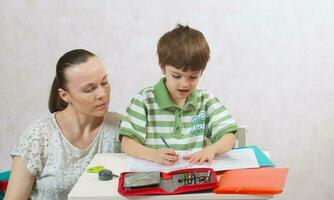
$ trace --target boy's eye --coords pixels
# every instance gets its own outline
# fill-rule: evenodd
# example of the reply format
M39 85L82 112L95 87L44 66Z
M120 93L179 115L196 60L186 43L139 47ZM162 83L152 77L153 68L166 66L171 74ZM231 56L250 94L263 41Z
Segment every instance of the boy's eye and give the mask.
M177 79L181 78L181 76L179 75L172 75L173 77Z
M189 78L193 79L197 79L199 77L197 76L192 76Z
M108 81L103 82L100 84L104 85L107 85L108 83Z

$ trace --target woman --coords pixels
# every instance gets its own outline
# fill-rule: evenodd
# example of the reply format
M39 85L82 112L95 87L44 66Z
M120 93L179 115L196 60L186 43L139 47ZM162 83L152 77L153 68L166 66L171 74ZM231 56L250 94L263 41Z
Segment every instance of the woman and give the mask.
M51 115L37 121L30 126L25 132L11 153L13 160L12 170L5 198L6 200L17 199L44 199L42 200L67 199L68 194L93 157L96 153L115 152L120 152L120 145L118 139L120 115L115 113L108 113L109 100L110 96L110 87L105 69L97 56L87 50L77 49L68 52L59 59L56 69L56 76L53 83L49 99L49 108Z

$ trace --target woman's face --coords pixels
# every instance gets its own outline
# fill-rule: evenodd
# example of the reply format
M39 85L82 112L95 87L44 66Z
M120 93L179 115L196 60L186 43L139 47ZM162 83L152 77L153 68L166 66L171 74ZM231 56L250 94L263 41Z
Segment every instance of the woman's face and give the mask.
M109 84L107 75L102 63L96 56L94 56L89 58L86 62L67 68L64 73L67 81L67 91L65 91L66 95L62 96L64 100L68 102L77 112L87 115L91 116L100 117L104 115L108 111L111 88Z

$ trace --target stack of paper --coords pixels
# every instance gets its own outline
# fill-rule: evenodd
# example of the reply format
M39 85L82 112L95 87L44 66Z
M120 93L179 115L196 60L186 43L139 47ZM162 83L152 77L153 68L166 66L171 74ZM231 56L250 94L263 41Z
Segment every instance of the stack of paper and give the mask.
M205 167L212 168L216 171L220 171L234 169L252 168L256 168L260 167L253 149L251 148L245 148L243 149L234 149L221 155L215 157L215 160L211 164L205 163L201 165L197 165L191 164L188 161L181 158L178 162L171 166L167 166L144 160L136 158L129 156L127 158L126 165L125 167L126 171L136 171L140 172L147 171L159 171L166 172L175 170L179 169L192 168L201 168ZM179 156L183 156L187 153L183 152L176 152L181 155Z

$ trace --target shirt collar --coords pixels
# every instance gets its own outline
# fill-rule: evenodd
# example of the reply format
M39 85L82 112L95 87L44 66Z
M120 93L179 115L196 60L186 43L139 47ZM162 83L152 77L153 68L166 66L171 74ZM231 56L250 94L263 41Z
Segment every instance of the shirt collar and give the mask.
M185 104L185 108L189 108L189 110L192 106L193 109L196 109L198 100L197 99L197 87L187 98L187 100Z
M166 79L165 78L161 78L159 82L154 86L154 92L157 103L158 104L160 108L165 109L163 108L177 107L171 98L167 88L165 84ZM196 109L197 101L197 89L195 89L187 98L184 108L188 109L188 108L192 107L195 109Z

